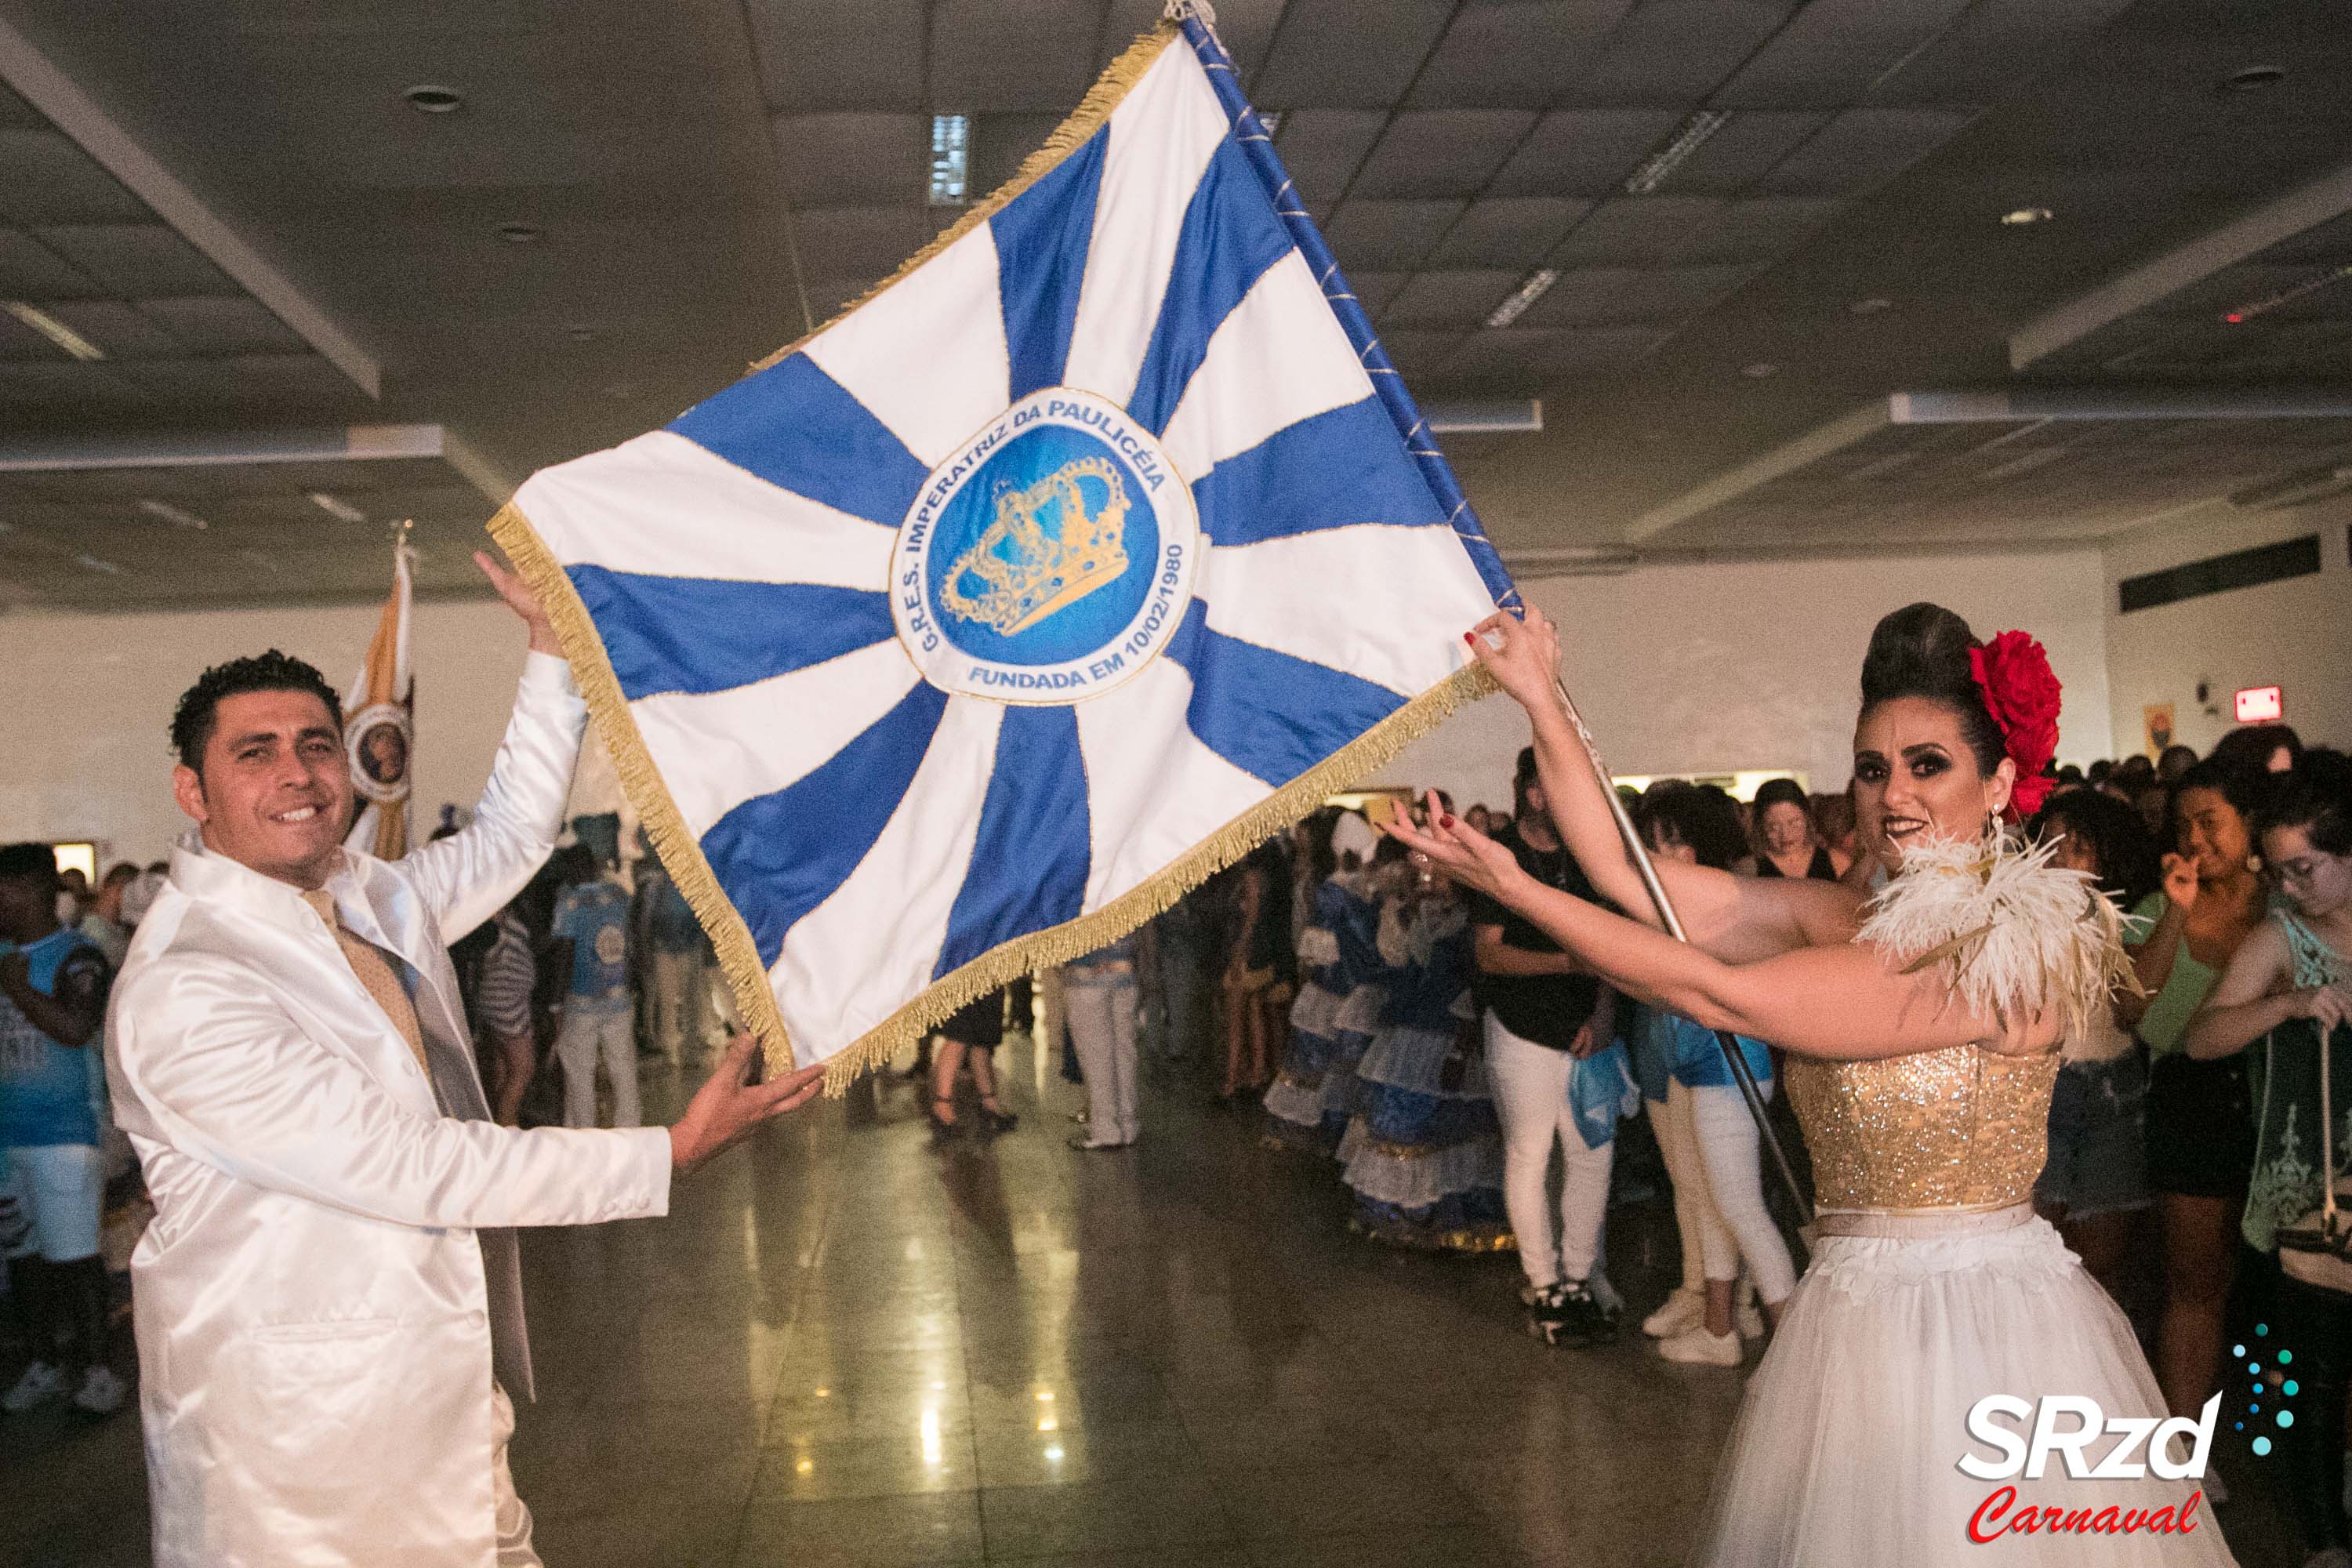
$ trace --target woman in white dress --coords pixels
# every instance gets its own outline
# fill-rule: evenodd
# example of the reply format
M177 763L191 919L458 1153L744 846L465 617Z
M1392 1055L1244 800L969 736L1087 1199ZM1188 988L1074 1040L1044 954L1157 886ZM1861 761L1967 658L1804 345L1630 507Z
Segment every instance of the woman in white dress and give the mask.
M1771 1348L1754 1375L1693 1555L1702 1564L1976 1563L1993 1535L2010 1564L2227 1563L2232 1561L2196 1479L2079 1479L2054 1458L2040 1478L1970 1479L1958 1461L1999 1464L2002 1452L1973 1436L1969 1412L1985 1397L2088 1396L2110 1420L2164 1416L2164 1402L2126 1319L2031 1206L2061 1044L2128 974L2114 906L2006 832L2047 788L2038 775L2055 749L2058 686L2038 645L2013 632L1981 645L1950 611L1918 604L1881 622L1865 659L1854 751L1859 851L1874 858L1885 883L1759 880L1668 861L1656 867L1690 942L1535 884L1503 850L1448 816L1428 831L1393 829L1417 855L1524 913L1617 987L1713 1027L1777 1042L1790 1052L1784 1079L1814 1154L1821 1240ZM1651 910L1556 684L1558 637L1533 611L1482 624L1472 649L1532 719L1543 784L1559 829L1600 891L1624 910ZM2087 1445L2087 1469L2115 1444L2103 1436ZM2166 1450L2168 1469L2192 1457L2177 1439Z

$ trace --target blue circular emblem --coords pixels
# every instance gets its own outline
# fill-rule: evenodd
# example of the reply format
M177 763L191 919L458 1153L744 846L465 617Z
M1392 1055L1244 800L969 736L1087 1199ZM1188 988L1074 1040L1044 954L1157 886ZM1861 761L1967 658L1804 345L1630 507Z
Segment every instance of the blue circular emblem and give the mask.
M927 680L941 689L1016 702L1066 704L1100 694L1136 676L1166 647L1184 616L1200 542L1190 487L1150 433L1097 395L1059 386L1039 391L1009 407L931 471L900 529L893 552L892 607L898 634Z

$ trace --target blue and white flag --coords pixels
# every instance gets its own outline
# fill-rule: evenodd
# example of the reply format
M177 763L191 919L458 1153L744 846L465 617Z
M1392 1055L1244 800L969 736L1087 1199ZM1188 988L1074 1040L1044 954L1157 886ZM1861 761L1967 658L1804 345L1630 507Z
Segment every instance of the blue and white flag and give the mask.
M658 431L532 476L491 528L549 603L604 735L665 860L711 931L749 1022L804 1063L833 1058L838 1085L984 991L1121 935L1484 690L1461 634L1512 595L1509 583L1246 104L1214 35L1191 16L1138 41L1019 175L844 315Z

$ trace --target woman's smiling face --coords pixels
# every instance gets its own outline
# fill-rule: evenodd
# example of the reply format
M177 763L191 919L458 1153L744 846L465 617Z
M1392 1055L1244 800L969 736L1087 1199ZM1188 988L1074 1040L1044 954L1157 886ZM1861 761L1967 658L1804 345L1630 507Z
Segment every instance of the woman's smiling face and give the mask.
M1854 745L1854 791L1860 843L1874 847L1892 862L1900 863L1906 844L1923 834L1968 841L1981 836L1987 820L2008 806L2014 776L2014 765L2005 758L1992 773L1983 772L1965 740L1958 715L1948 705L1928 698L1902 697L1873 704L1859 718Z

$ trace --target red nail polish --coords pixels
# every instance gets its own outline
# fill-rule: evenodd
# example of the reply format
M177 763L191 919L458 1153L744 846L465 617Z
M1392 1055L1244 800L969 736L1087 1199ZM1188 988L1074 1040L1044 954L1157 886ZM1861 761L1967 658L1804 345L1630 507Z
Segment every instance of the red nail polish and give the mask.
M1449 814L1442 817L1443 826L1448 828L1454 826L1454 820Z
M1475 637L1474 633L1465 632L1462 637L1466 645L1475 646Z

